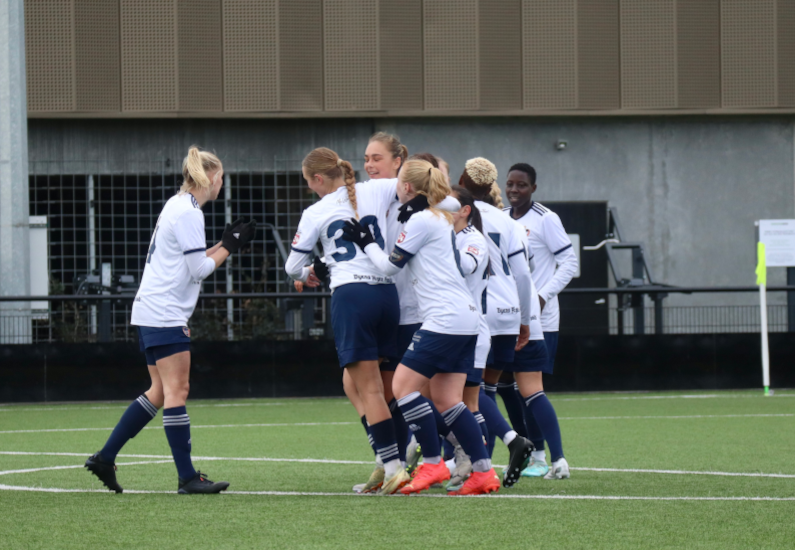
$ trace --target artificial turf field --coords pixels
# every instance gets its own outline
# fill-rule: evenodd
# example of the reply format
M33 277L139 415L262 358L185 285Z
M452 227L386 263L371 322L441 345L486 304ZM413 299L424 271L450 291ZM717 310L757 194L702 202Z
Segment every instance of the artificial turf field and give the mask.
M177 496L177 478L159 416L123 449L117 461L123 495L110 494L81 466L87 456L101 447L127 404L0 405L0 548L504 548L795 548L795 391L780 391L768 398L751 391L617 394L550 394L560 419L566 454L573 471L570 480L522 479L514 488L484 497L448 497L441 488L423 496L355 496L351 486L366 481L372 468L372 454L354 409L343 399L274 399L189 402L195 465L212 479L232 482L228 492L217 496ZM494 464L507 463L505 446L497 442Z

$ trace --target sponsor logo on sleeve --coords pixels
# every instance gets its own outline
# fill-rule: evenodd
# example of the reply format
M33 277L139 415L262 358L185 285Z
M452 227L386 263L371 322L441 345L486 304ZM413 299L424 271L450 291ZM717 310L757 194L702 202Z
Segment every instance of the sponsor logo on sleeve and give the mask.
M403 243L406 237L406 233L403 231L399 234L398 240L397 238L397 243Z
M297 245L300 240L301 235L299 231L295 235L293 240L292 243L293 246Z
M527 238L528 237L530 236L530 229L526 227L525 226Z
M393 250L393 251L390 256L390 261L393 263L398 263L402 261L404 257L405 256L396 250Z
M477 256L481 253L480 252L479 249L475 247L470 245L467 250L468 253L471 253Z

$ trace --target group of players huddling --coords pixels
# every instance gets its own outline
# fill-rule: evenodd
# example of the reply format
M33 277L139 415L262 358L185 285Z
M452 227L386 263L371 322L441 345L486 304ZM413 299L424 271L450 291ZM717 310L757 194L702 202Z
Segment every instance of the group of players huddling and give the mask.
M496 167L484 157L468 160L457 186L450 187L447 163L427 152L409 157L407 148L393 135L378 133L370 138L365 154L365 170L371 179L358 184L351 164L326 147L315 149L302 160L303 177L321 199L303 212L285 267L299 291L328 282L331 292L331 320L345 392L358 413L376 457L375 468L368 481L353 488L357 493L410 494L445 484L449 495L476 495L499 491L500 481L490 462L497 437L509 448L509 463L502 473L502 486L511 487L522 477L569 478L556 414L543 389L542 373L553 373L559 318L557 296L577 271L577 257L557 215L531 199L536 189L536 171L524 162L510 167L505 187L512 208L503 208ZM190 423L186 410L190 361L188 320L195 307L202 280L254 237L256 222L240 220L226 227L221 242L206 250L202 204L219 196L224 168L216 156L192 146L183 165L184 183L180 192L166 203L153 234L142 281L133 306L131 325L137 325L153 386L128 407L104 447L88 459L85 466L111 490L123 492L116 479L115 458L124 444L138 433L164 406L164 428L178 472L178 493L216 493L227 489L228 482L212 482L192 467ZM497 408L496 393L503 397L510 425ZM322 246L322 256L311 259L318 239ZM551 467L546 463L545 442L550 448Z

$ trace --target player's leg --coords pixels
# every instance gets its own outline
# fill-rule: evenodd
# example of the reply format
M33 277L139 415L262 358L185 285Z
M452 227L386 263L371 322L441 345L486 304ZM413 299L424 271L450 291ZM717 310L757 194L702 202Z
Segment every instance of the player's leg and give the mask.
M519 435L529 439L528 430L525 424L524 409L522 400L514 381L513 373L507 372L503 372L497 385L497 393L502 399L512 427Z
M457 440L453 434L452 436L456 441L454 452L455 465L451 473L451 477L446 487L449 492L457 491L461 488L472 472L472 463L469 456ZM480 389L479 381L472 379L468 375L463 394L463 401L467 408L473 415L481 431L480 437L483 445L486 446L488 438L488 434L482 414L480 414L478 405Z

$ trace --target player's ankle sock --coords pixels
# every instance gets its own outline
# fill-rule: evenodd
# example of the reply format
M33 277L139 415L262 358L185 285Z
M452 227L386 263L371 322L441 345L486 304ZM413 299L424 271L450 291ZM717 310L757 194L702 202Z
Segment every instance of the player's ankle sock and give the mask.
M545 452L542 448L541 450L537 450L532 452L531 455L534 460L540 462L546 462L546 456Z
M371 434L370 427L366 419L366 416L362 415L360 419L368 438L368 441L375 455L377 456L377 452L375 447L373 438Z
M397 401L393 398L389 404L389 408L392 415L392 419L394 427L396 439L398 447L398 452L400 460L405 462L407 445L409 440L409 429L397 405Z
M391 476L400 467L400 461L398 451L398 445L395 438L394 424L391 418L386 419L386 420L370 425L370 432L372 435L377 453L383 462L386 475Z
M518 436L518 434L515 430L511 430L505 434L502 439L504 444L507 446Z
M157 413L158 409L151 403L145 395L141 395L131 404L123 414L100 453L100 454L105 461L114 462L117 455L121 449L128 441L136 436Z
M415 437L422 448L423 460L433 459L441 455L439 436L439 431L431 402L418 392L413 392L398 400L398 405L407 424L413 432Z
M491 459L482 459L472 462L472 466L473 472L478 472L482 473L487 472L492 469Z
M448 439L445 439L442 444L443 455L442 455L445 461L452 459L454 456L455 449Z
M163 410L163 420L166 436L169 443L178 473L180 479L186 481L195 477L196 473L191 461L191 448L190 421L185 406L168 408Z
M482 433L473 415L462 401L458 403L443 413L445 421L455 435L457 439L464 451L470 458L473 464L477 461L489 459L486 448L482 442Z
M478 424L481 429L483 440L484 440L484 444L488 446L489 434L485 419L480 411L476 411L474 414L476 420ZM491 455L491 453L488 454Z
M540 428L534 417L530 408L523 405L525 425L526 425L528 432L528 438L533 444L537 451L541 451L543 454L544 448L544 438Z
M550 453L550 457L552 462L564 457L562 446L562 442L559 425L556 413L544 392L540 391L528 397L525 401L526 407L529 408L540 428L544 438L549 447Z
M484 391L486 396L496 403L497 385L495 384L488 384L484 382L481 386L482 390Z
M527 429L524 422L524 409L521 396L516 387L515 383L502 383L497 385L497 393L503 400L511 424L514 430L520 435L527 438Z

